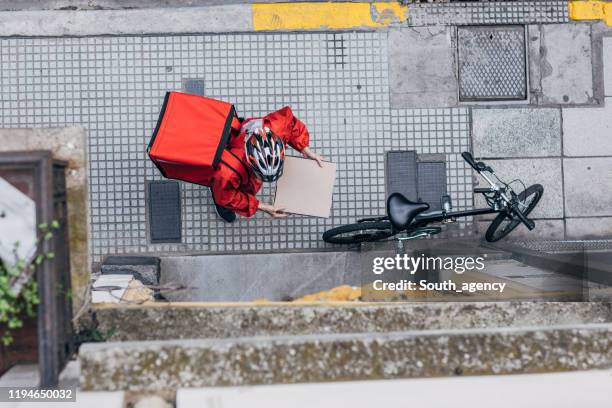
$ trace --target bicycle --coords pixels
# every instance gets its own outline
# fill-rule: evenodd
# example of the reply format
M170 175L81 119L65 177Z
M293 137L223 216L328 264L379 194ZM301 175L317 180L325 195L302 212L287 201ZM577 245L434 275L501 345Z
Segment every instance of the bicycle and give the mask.
M405 236L397 239L406 240L429 237L441 232L442 228L438 226L430 226L430 224L455 222L457 218L491 214L498 214L490 224L485 234L485 239L489 242L496 242L510 234L522 222L531 232L535 227L535 223L528 217L541 199L544 188L538 183L525 188L524 182L516 179L508 183L501 180L490 166L481 161L476 161L469 152L463 152L462 157L490 186L483 188L474 188L475 193L483 194L488 207L462 211L453 211L449 195L442 196L442 209L431 211L428 203L411 201L400 193L394 193L389 196L386 203L387 215L382 217L361 219L354 223L333 228L323 233L323 240L328 243L341 244L353 244L383 240L404 232ZM517 194L510 185L516 182L522 184L523 190Z

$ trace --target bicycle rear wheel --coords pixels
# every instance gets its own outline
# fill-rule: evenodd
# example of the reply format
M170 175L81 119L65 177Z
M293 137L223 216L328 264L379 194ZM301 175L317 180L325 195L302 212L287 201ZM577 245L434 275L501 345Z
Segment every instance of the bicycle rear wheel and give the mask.
M323 240L326 242L336 244L351 244L376 241L384 239L394 235L393 227L389 221L378 221L374 222L363 222L345 225L328 230L323 235Z
M517 216L510 219L506 213L502 212L494 219L486 231L485 238L488 242L495 242L500 240L505 237L517 227L522 222ZM519 194L518 195L518 199L522 204L519 205L522 213L527 216L532 212L540 200L543 194L543 187L539 184L535 184L530 186Z

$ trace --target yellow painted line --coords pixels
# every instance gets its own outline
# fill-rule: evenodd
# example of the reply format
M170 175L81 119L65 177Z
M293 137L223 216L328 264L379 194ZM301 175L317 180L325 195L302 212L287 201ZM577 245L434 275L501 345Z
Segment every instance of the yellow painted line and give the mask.
M314 3L304 2L302 3L256 3L252 5L253 25L255 31L331 29L346 29L364 27L378 28L387 26L391 24L406 21L408 8L398 2L377 2L373 3L359 2L342 2Z
M573 20L603 20L607 25L612 26L612 2L599 0L579 0L577 1L570 1L569 6L569 17Z

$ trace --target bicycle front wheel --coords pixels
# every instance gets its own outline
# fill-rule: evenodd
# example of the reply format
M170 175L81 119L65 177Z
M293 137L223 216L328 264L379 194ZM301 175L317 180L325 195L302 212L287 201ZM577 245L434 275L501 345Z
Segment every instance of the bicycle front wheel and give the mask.
M363 222L345 225L328 230L323 235L323 240L326 242L336 244L352 244L377 241L387 238L394 235L393 227L389 221L378 221L374 222Z
M485 238L488 242L495 242L505 237L517 227L522 221L515 215L511 220L506 213L500 213L492 222L486 231ZM540 184L535 184L530 186L519 194L518 197L520 204L519 206L521 211L524 216L528 216L536 206L540 200L543 194L543 188Z

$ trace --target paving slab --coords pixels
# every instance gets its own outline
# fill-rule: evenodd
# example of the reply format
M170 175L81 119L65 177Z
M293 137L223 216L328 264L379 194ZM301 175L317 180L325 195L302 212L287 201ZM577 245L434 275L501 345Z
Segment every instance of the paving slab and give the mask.
M65 36L69 35L82 36L88 35L127 34L175 33L230 32L253 31L251 6L245 4L208 6L206 7L163 8L122 10L100 10L78 11L67 10L41 11L20 11L0 13L0 36Z
M593 239L612 238L612 217L585 217L583 218L568 218L564 221L566 222L567 237L574 239Z
M447 27L418 27L409 29L395 29L390 31L388 40L389 60L389 80L391 108L397 108L451 107L457 105L457 86L455 56L452 38L452 30Z
M331 383L212 388L179 389L176 396L177 408L241 408L247 406L273 408L285 408L290 400L292 408L337 407L369 408L374 406L389 407L421 406L431 408L465 407L476 408L510 408L536 406L540 408L572 408L583 406L593 408L609 408L609 385L612 380L612 370L593 370L562 373L487 376L470 376L451 378L439 378ZM407 405L407 395L410 401Z
M561 113L559 109L536 108L536 109L523 108L519 109L472 109L472 129L474 156L479 157L524 157L559 156L561 152Z
M591 26L587 24L557 24L555 25L543 25L541 29L541 58L540 62L542 91L544 104L558 104L565 105L594 103L593 96L593 85L591 39Z
M565 199L565 209L567 217L612 216L612 158L569 158L563 160L563 168Z
M563 120L563 145L564 155L569 156L608 156L612 155L612 98L605 98L605 106L600 108L565 108L562 110ZM612 70L612 63L609 68Z
M604 81L604 90L606 96L612 96L612 37L603 37L603 59Z
M532 184L541 184L544 188L544 193L538 205L530 215L530 217L536 219L547 218L556 219L563 218L563 187L562 178L561 159L555 158L546 158L537 160L529 159L489 160L486 161L495 171L498 176L503 180L507 182L516 179L520 179L527 187ZM485 205L482 195L479 194L475 196L475 206L481 206ZM523 190L519 182L512 185L517 191ZM478 177L479 186L485 186L486 182Z

